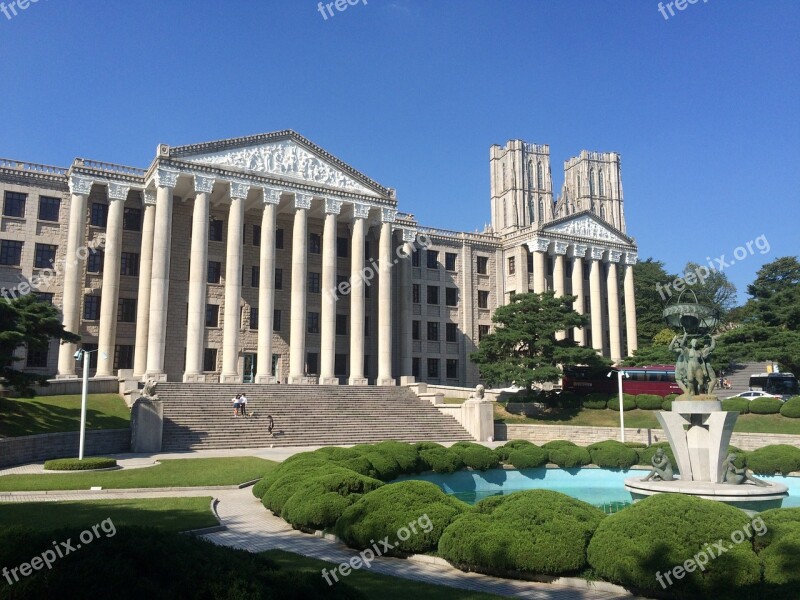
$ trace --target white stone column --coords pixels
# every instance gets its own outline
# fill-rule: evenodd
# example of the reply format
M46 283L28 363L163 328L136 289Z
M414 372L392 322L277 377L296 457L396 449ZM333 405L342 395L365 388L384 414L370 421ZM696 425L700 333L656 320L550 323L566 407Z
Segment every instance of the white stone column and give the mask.
M627 350L628 356L632 355L638 348L638 338L634 280L633 266L637 260L636 254L632 253L625 253L626 267L625 265L624 284L625 312L626 322L626 332Z
M311 208L312 195L295 193L295 213L293 229L291 291L290 340L290 362L288 382L297 384L302 383L305 376L306 346L306 315L307 293L307 211Z
M543 293L546 289L546 284L547 266L546 259L549 246L549 239L537 238L533 242L529 242L529 248L533 254L534 282L534 287L533 292L539 294Z
M325 198L325 218L322 245L322 265L320 329L320 370L319 385L338 385L338 379L335 375L335 357L336 297L336 272L337 216L340 214L342 203L339 199Z
M155 175L156 193L156 209L154 230L152 274L151 279L150 312L148 332L146 380L151 378L157 381L166 381L166 374L164 370L164 361L166 345L167 321L169 293L173 200L173 191L179 175L177 171L158 168Z
M612 250L608 252L609 257L607 281L608 318L610 342L610 357L615 364L621 363L622 357L620 322L619 286L617 268L617 263L621 256L620 252Z
M65 261L64 282L62 305L63 323L65 330L80 335L80 314L82 285L81 281L84 270L84 261L78 259L78 250L85 245L86 231L87 203L93 180L73 175L68 181L71 194L67 245ZM75 343L64 343L59 346L58 369L58 378L72 378L76 376L76 362L74 357L77 347Z
M96 377L108 377L113 375L117 317L117 307L119 299L119 291L123 226L124 206L130 187L115 183L108 183L108 194L109 206L106 230L102 290L98 343L98 352Z
M411 323L412 319L411 310L411 281L412 277L411 268L411 256L415 251L413 243L416 238L416 231L409 229L402 229L403 256L399 257L398 265L400 286L398 303L399 317L400 353L400 368L401 386L404 378L412 375L412 354Z
M281 194L281 190L264 188L264 205L261 224L260 255L258 333L258 353L256 383L275 383L276 378L272 373L272 361L274 313L274 280L275 258L275 230L276 210Z
M186 364L183 378L184 382L204 382L203 366L205 342L205 325L208 261L209 203L215 180L209 176L195 175L194 180L196 195L193 208L188 299L186 355Z
M555 297L562 297L566 294L565 275L565 256L567 249L567 244L562 242L554 242L554 259L553 286ZM561 340L566 339L566 331L562 330L556 333L556 339Z
M223 325L223 356L220 383L242 383L242 376L238 370L241 321L241 300L243 248L244 206L249 189L249 184L233 181L230 185L231 202L227 230L224 321Z
M147 356L149 325L154 234L156 210L156 196L154 191L144 190L143 198L144 215L142 229L139 281L136 317L137 321L134 357L134 367L133 374L134 378L141 378L147 371Z
M392 375L392 274L393 260L392 225L395 220L396 210L383 208L379 244L379 280L378 349L378 375L376 384L380 386L394 386L396 382Z
M581 315L585 314L583 257L584 259L588 246L580 244L575 244L572 246L573 266L571 281L572 291L572 295L576 296L576 300L573 304L573 309ZM582 327L576 327L574 330L574 340L581 346L586 346L586 330Z
M592 346L599 354L603 355L603 314L602 309L601 272L601 263L603 252L603 248L591 248L590 286L590 311L592 342Z
M526 245L522 243L517 249L515 261L516 263L516 287L515 289L517 293L526 293L530 291L529 286L528 259L529 251Z
M364 375L364 329L365 309L364 286L363 273L365 257L364 249L365 235L365 220L369 214L369 205L354 204L354 216L351 246L350 307L351 320L350 331L350 376L348 381L349 385L367 385L368 382Z

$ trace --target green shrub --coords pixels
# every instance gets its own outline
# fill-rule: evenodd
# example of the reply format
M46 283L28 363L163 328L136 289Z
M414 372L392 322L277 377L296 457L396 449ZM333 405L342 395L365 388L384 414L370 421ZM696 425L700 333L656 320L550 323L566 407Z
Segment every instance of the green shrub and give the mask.
M492 497L478 503L474 513L467 514L456 520L445 530L439 543L439 555L463 569L487 572L520 571L538 574L560 575L578 572L586 566L586 548L593 532L603 518L603 513L595 507L557 492L546 490L531 490L504 496Z
M483 471L498 467L500 460L498 455L491 449L476 443L468 442L458 442L449 448L458 455L466 466L473 469Z
M549 459L549 452L541 448L532 445L528 447L524 447L511 451L507 461L517 469L537 468L545 465Z
M800 448L789 445L782 444L762 447L747 454L747 467L757 474L768 475L773 475L779 473L785 476L792 472L800 471Z
M637 449L647 448L647 444L640 442L635 442L629 441L624 443L627 447Z
M548 450L558 449L566 447L577 447L576 443L566 440L552 440L542 445L542 448Z
M780 412L781 415L790 418L800 418L800 396L795 396L786 401L781 407Z
M658 395L648 394L640 394L635 397L636 408L647 410L662 410L663 397Z
M572 447L565 446L549 450L549 462L553 463L562 468L573 468L587 465L591 463L591 459L588 449L581 447Z
M584 408L593 409L606 409L609 399L609 395L600 393L591 393L584 397L582 404Z
M636 408L636 403L635 396L628 394L623 394L623 411L627 412ZM618 397L614 397L608 401L608 408L615 411L619 412L619 401Z
M741 414L746 414L750 412L750 401L744 398L739 398L734 397L722 400L722 410L738 412Z
M778 414L784 403L779 398L757 398L750 401L749 409L752 414Z
M621 468L626 469L636 464L639 460L639 456L636 450L627 446L623 443L612 440L608 440L590 445L587 449L590 455L592 463L600 467L609 468Z
M662 410L671 411L673 401L679 396L676 394L671 394L664 397L662 404Z
M389 542L393 544L397 541L396 547L386 554L423 553L435 549L444 530L456 517L471 509L468 505L446 494L433 483L421 481L404 481L386 485L366 494L345 510L335 525L335 533L349 546L359 549L368 548L376 541L389 537ZM402 527L409 533L406 540L400 539L406 534L399 534ZM417 532L410 531L413 526Z
M632 505L600 522L588 547L588 561L597 575L609 581L637 588L643 592L664 592L654 575L658 572L666 573L697 554L699 550L718 540L730 540L733 532L743 529L750 519L743 511L728 505L681 494L657 494ZM758 584L760 580L760 563L749 543L730 545L725 556L708 562L703 572L696 570L681 579L673 578L672 591L679 597L726 598L741 598L741 588Z
M550 397L550 401L554 407L555 406L566 409L570 409L579 408L581 404L581 397L574 393L569 391L562 391L558 393L553 393Z
M117 466L117 462L114 458L98 457L89 457L82 460L75 458L52 459L44 462L44 470L60 470L67 471L88 470L112 468Z
M510 440L505 445L499 447L494 450L501 462L507 462L512 451L526 447L534 446L535 445L526 440Z
M441 444L433 442L424 441L422 442L418 442L412 445L416 449L418 453L423 450L443 448L445 447Z
M298 491L307 485L309 481L325 475L338 473L343 476L354 475L353 471L329 463L324 465L306 468L302 466L280 469L279 477L268 486L262 498L262 504L269 510L278 515L282 513L285 503Z
M422 450L419 454L422 461L425 467L438 473L452 473L464 467L463 461L457 453L447 448L435 448L427 450Z
M411 474L420 472L424 466L419 457L418 451L413 445L393 440L387 440L379 443L374 446L375 450L392 457L399 465L402 474Z
M800 529L795 529L776 540L760 553L759 557L762 565L764 582L767 584L791 587L796 593L797 587L800 583Z
M800 533L800 507L795 508L781 508L773 509L762 512L758 516L763 522L762 530L766 530L763 535L755 535L753 538L755 550L759 552L770 545L775 541L793 533Z
M352 448L357 451L370 462L373 468L374 477L386 481L392 480L399 476L403 471L400 465L393 455L379 449L374 445L368 444L359 444Z

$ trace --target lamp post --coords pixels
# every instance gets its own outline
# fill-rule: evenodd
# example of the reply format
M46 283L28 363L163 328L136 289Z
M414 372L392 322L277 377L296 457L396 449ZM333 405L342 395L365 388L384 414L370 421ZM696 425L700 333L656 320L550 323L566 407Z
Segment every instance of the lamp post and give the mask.
M78 361L83 360L82 387L81 400L81 415L79 441L79 460L83 460L85 443L86 418L88 389L89 372L90 354L98 350L88 350L80 349L74 354L74 358Z
M620 416L620 424L621 442L625 443L625 438L623 400L623 377L627 378L629 377L626 371L619 370L617 371L618 387L619 410ZM609 378L613 375L614 371L610 371L607 376Z

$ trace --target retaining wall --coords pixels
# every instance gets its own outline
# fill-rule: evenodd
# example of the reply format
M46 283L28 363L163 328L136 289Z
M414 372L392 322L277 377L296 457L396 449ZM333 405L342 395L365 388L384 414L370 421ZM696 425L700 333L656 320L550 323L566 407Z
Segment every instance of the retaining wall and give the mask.
M77 457L79 450L79 431L74 432L54 433L0 439L0 467L7 467L20 464L42 461L55 458ZM129 452L131 447L131 434L130 429L114 429L112 430L87 430L85 440L85 455L103 455Z

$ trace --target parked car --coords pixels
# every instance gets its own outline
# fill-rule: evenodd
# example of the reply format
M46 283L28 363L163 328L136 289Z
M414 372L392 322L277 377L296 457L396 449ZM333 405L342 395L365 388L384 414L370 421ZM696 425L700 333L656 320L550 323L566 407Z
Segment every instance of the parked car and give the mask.
M760 391L748 391L729 397L732 398L744 398L748 400L752 400L758 398L775 398L779 399L783 401L781 397L766 392Z

